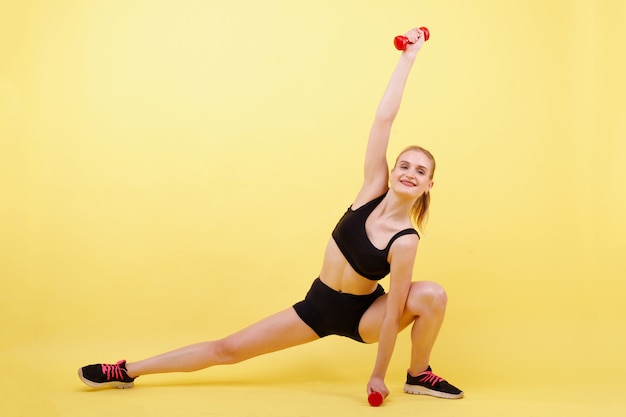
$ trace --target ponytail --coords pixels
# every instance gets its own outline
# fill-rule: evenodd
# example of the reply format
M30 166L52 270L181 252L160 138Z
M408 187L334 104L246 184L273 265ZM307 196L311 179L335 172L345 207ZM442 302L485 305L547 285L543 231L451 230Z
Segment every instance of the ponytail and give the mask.
M427 222L428 218L430 202L430 196L429 192L424 192L416 201L412 207L410 212L410 216L413 221L417 226L419 230L423 231Z

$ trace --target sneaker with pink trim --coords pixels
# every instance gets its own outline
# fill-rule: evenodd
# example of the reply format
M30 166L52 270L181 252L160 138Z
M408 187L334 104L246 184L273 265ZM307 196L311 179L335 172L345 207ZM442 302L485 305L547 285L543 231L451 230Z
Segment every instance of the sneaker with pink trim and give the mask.
M430 395L436 397L450 399L458 399L463 397L464 393L460 390L446 381L446 380L434 374L430 366L429 366L427 370L416 376L413 376L407 372L407 380L403 390L407 393L421 395Z
M115 364L94 364L83 367L78 370L78 377L87 385L94 388L112 387L124 389L127 388L132 388L134 385L134 378L129 377L127 373L125 360L121 360Z

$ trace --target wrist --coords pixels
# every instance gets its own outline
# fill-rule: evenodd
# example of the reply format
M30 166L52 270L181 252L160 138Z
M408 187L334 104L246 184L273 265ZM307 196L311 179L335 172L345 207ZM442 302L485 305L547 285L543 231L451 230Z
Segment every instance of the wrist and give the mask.
M417 52L405 51L403 51L400 57L400 60L408 63L413 64L415 61L417 57Z
M386 376L386 372L383 370L378 369L374 369L370 376L370 379L379 379L384 381L384 380Z

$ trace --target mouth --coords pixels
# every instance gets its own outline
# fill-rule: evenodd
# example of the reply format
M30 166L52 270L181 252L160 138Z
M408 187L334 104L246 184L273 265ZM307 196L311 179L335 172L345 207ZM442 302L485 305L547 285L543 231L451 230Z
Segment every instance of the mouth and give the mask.
M406 180L401 180L400 182L404 185L410 187L415 187L416 185L416 184L410 181Z

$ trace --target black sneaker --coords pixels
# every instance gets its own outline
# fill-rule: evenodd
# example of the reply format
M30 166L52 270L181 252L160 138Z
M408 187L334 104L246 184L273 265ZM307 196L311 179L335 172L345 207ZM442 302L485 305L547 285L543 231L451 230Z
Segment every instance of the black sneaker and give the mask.
M444 379L434 374L430 366L429 366L427 370L414 377L407 372L407 380L403 390L407 393L422 395L429 395L441 398L452 399L457 399L462 398L464 394L462 391L450 384Z
M126 370L126 360L122 360L113 365L105 364L96 364L83 367L78 370L78 377L87 385L94 388L113 387L124 389L125 388L132 388L134 384L134 378L129 377Z

